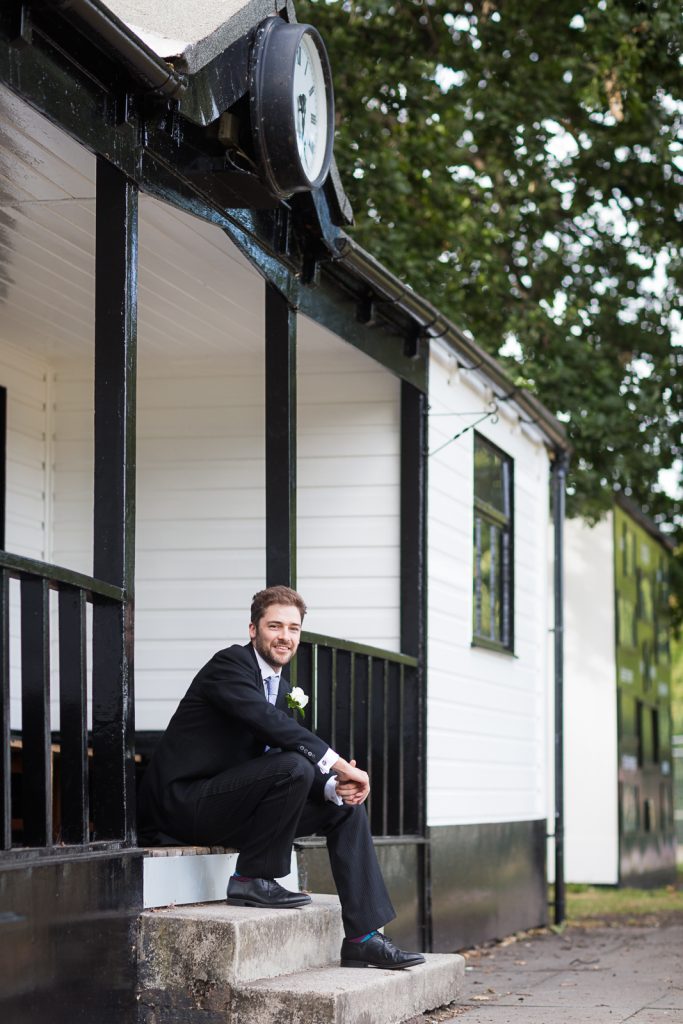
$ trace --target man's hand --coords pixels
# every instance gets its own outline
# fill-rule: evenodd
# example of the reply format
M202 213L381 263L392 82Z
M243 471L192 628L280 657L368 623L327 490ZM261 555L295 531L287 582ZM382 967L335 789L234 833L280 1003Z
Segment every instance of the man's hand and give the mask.
M367 773L357 768L355 759L348 762L341 758L331 767L338 777L336 791L345 804L361 804L366 800L370 790L369 778Z

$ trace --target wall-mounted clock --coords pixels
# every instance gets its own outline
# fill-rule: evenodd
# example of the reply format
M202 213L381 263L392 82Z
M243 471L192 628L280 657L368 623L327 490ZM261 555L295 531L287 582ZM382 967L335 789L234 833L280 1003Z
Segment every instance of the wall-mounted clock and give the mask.
M328 174L332 157L334 122L334 105L330 65L326 50L319 33L310 25L285 23L280 17L270 17L257 28L252 49L250 71L250 105L253 139L262 174L275 196L286 197L298 191L307 191L321 186Z

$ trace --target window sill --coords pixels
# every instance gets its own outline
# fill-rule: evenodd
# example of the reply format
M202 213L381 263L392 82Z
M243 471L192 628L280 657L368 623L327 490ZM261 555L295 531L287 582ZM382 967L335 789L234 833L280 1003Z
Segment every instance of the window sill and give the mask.
M471 647L483 649L508 656L515 659L518 657L513 650L501 644L482 638L474 637L471 642Z

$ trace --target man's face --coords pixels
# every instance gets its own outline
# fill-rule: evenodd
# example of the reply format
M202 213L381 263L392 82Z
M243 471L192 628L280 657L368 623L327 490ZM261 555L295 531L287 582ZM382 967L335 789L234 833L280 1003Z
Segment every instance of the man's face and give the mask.
M254 647L261 657L277 672L293 658L299 645L302 624L300 612L296 606L274 604L267 607L257 626L249 623L249 634Z

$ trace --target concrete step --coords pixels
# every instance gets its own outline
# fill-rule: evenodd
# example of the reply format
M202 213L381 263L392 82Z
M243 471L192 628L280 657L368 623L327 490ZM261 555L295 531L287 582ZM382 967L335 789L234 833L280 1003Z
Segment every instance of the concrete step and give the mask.
M213 989L231 988L266 976L273 977L327 964L338 959L343 935L338 897L329 895L316 895L310 905L296 910L260 910L228 906L224 901L205 904L165 908L140 914L138 941L138 980L142 989L159 991L180 985L192 987L195 982Z
M465 960L458 955L426 954L426 964L399 971L342 968L334 965L270 979L263 979L239 988L232 996L230 1024L398 1024L416 1015L448 1003L461 995L464 978Z
M312 904L298 910L264 910L230 907L223 902L146 911L140 915L138 938L138 995L140 1024L395 1024L456 999L461 992L464 976L464 959L456 955L427 955L425 964L399 971L339 967L339 955L343 936L339 902L336 896L314 895Z

